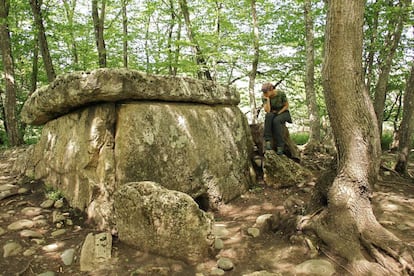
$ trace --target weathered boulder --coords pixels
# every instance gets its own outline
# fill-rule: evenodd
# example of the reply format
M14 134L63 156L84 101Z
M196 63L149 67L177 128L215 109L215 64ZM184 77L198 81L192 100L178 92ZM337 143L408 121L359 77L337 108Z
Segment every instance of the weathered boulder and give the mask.
M142 182L128 183L122 186L115 194L115 199L114 203L117 227L120 240L143 251L150 252L185 261L190 263L194 263L202 260L208 256L210 248L214 242L214 237L212 234L212 219L203 211L199 207L195 201L188 195L181 192L169 190L160 186L155 182Z
M210 82L198 80L190 78L152 75L133 70L125 69L108 69L99 69L89 72L76 72L59 76L49 85L41 88L34 92L25 103L21 112L21 120L27 124L40 125L80 107L93 103L108 102L117 102L125 100L148 100L197 103L214 105L215 104L222 104L237 105L240 100L239 94L231 87L217 85L215 82Z
M116 130L115 156L124 157L117 159L116 178L119 183L148 180L154 181L169 189L185 192L194 198L205 198L209 200L209 205L213 206L222 201L227 202L246 191L249 177L249 146L249 136L245 134L248 127L245 123L243 115L237 107L223 106L214 106L187 104L147 103L137 102L119 105L118 110L118 116Z
M227 202L246 191L252 180L250 173L253 144L247 120L236 105L239 97L236 91L207 82L182 78L152 76L133 71L123 70L100 69L90 73L74 73L60 78L47 87L40 89L29 98L25 105L26 122L37 123L49 120L44 126L39 142L27 151L32 165L25 170L27 175L39 179L61 191L71 206L87 211L89 218L98 223L101 230L114 227L113 206L113 193L125 183L140 181L154 181L169 189L187 193L205 208L215 207L222 202Z
M301 183L305 182L313 177L312 173L307 169L284 155L277 155L275 151L271 150L265 152L263 169L264 175L264 180L267 186L272 186L278 188L290 187Z

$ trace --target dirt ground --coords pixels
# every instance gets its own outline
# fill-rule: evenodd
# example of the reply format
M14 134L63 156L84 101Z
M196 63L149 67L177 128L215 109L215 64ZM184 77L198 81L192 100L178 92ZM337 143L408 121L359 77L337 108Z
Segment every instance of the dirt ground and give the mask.
M0 275L36 275L49 271L61 275L143 275L138 271L145 271L145 275L196 275L208 275L217 264L217 255L197 265L189 265L179 261L165 258L138 251L121 243L114 236L111 262L105 264L94 272L80 272L79 258L81 247L88 233L97 233L87 222L81 213L64 206L62 212L69 212L74 225L69 226L66 233L57 237L50 236L51 232L56 230L56 226L52 221L52 211L43 213L49 223L37 229L44 234L44 244L36 246L32 240L20 237L19 231L6 231L0 238ZM221 207L214 215L217 227L225 230L224 248L216 254L221 257L228 257L234 262L234 268L223 275L241 275L264 270L282 275L295 275L294 270L297 265L312 258L310 249L305 243L296 241L292 232L286 233L282 230L260 234L256 239L247 234L247 229L253 226L257 217L264 214L270 214L284 209L283 202L292 194L307 202L314 183L305 183L309 189L296 186L284 189L276 189L267 187L259 181L257 186L253 187L244 195ZM414 179L401 178L388 169L381 169L381 179L374 188L373 207L378 220L398 237L414 247ZM0 200L0 227L7 230L8 225L22 218L21 209L30 206L39 206L46 198L43 184L26 178L22 178L11 173L10 163L13 156L5 152L0 152L0 184L8 183L27 188L29 192ZM26 256L22 253L16 256L3 258L3 246L9 241L18 241L26 248L34 248L34 254ZM330 251L320 246L317 258L325 259L334 264L338 275L346 275L346 270L342 265L342 261ZM317 177L328 158L321 156L316 159L302 159L302 165L313 169ZM75 258L72 264L68 266L64 265L60 257L63 251L69 248L75 248ZM394 158L393 154L387 153L383 157L385 167L391 168ZM56 249L52 251L45 251L44 246L56 243ZM410 161L410 173L414 176L414 160Z

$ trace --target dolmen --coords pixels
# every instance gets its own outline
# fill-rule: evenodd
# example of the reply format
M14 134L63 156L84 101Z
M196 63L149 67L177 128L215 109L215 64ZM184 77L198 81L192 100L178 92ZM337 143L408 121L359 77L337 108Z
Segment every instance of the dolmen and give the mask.
M192 78L152 75L128 69L98 69L90 72L75 72L57 77L52 83L35 91L26 101L21 112L22 121L27 124L43 126L40 140L30 149L27 175L40 180L63 193L69 205L86 212L88 217L99 229L119 231L120 240L137 247L163 254L176 251L183 260L192 261L202 258L208 250L207 245L212 242L211 231L212 218L203 211L217 208L221 203L226 203L245 192L253 181L251 162L253 144L247 120L238 107L240 96L234 88ZM192 244L199 243L196 248L183 246L185 238ZM178 250L178 243L188 254ZM147 237L151 232L155 237Z

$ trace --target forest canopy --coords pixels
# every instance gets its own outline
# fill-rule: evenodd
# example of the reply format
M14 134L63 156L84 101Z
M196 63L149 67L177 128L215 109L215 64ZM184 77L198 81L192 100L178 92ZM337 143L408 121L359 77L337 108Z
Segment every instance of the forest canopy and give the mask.
M253 91L259 104L259 86L265 81L277 83L287 92L296 124L306 130L309 125L307 101L305 91L306 75L306 36L305 3L311 3L310 15L312 22L314 57L314 87L319 117L323 123L327 116L322 94L321 69L325 27L326 8L323 2L265 0L242 1L130 0L117 1L109 0L33 0L29 1L11 0L2 0L2 24L10 39L10 54L12 58L18 123L18 111L29 94L39 87L47 84L57 75L80 70L86 71L101 67L126 67L149 73L165 75L182 75L213 80L223 84L235 85L242 94L241 108L252 120ZM364 48L363 61L366 83L374 100L381 78L386 78L385 87L386 99L383 106L383 120L391 122L397 128L402 115L402 98L413 58L413 28L414 22L412 6L409 1L393 1L378 0L366 2L364 30ZM6 100L6 78L0 78L0 85L4 109L10 105ZM27 141L32 135L32 128L18 124L19 128ZM0 70L5 74L5 55L3 50ZM4 142L8 139L3 129L2 134ZM257 67L251 66L257 57ZM384 76L384 70L390 71Z

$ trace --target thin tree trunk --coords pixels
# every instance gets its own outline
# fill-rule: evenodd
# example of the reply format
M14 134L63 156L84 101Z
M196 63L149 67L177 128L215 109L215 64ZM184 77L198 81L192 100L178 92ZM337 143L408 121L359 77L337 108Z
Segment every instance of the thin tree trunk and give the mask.
M122 7L122 12L123 38L123 66L126 68L128 68L128 26L127 7L127 0L123 0Z
M5 128L7 132L8 139L11 146L18 146L23 144L23 139L19 129L16 108L16 89L14 69L8 22L8 18L10 3L5 0L0 0L0 45L3 64L3 69L5 84L5 98L3 106L4 108L4 116Z
M400 41L401 36L405 21L407 20L407 8L411 0L401 0L399 4L401 10L401 14L397 18L395 23L394 30L388 33L384 48L385 49L381 56L383 57L383 61L379 68L380 72L378 78L375 88L375 94L374 105L380 136L382 133L382 127L384 116L383 114L385 105L386 95L388 82L393 60L395 54Z
M39 42L38 35L36 34L33 40L34 40L33 54L32 63L31 83L30 94L31 94L37 89L38 73L38 69L39 49Z
M410 77L407 81L406 88L404 96L403 117L399 131L399 139L398 154L397 163L394 169L401 174L408 175L407 167L408 163L408 159L412 146L414 127L414 70L414 63L411 69Z
M103 68L107 67L107 56L105 43L104 36L104 24L105 16L106 0L101 0L102 2L100 13L99 15L98 3L98 0L92 0L92 16L94 28L95 37L97 48L98 53L99 67Z
M370 91L373 74L373 68L375 53L376 53L374 44L375 45L376 44L378 35L378 29L379 7L378 0L376 2L372 4L375 10L375 11L371 18L372 18L372 24L368 24L370 29L372 33L370 37L370 43L368 46L368 48L364 72L365 70L366 86L368 91Z
M76 4L76 0L64 0L64 5L66 14L66 18L68 23L68 27L70 32L70 41L68 44L68 46L72 55L72 59L74 65L75 63L76 68L78 68L79 62L79 60L77 46L75 38L74 27L74 19L73 21Z
M341 1L332 0L328 2L328 11L326 27L324 61L322 74L325 98L338 152L338 164L332 180L324 190L325 208L304 225L310 226L325 243L348 261L352 275L388 275L396 274L406 269L410 271L412 267L412 260L404 243L394 235L379 224L373 212L370 200L372 186L376 181L380 164L380 140L373 106L365 87L362 64L363 23L365 0L345 0ZM399 262L408 266L399 266Z
M169 75L174 76L177 74L177 69L173 46L173 36L174 28L176 24L176 18L177 18L173 0L169 0L170 10L170 17L171 15L170 24L168 30L168 39L167 43L168 51L168 61Z
M252 0L251 3L252 16L253 38L254 58L253 56L252 67L249 79L249 97L251 113L251 123L256 125L257 117L257 110L255 98L255 93L254 88L257 71L259 60L259 30L257 17L256 6L256 1Z
M207 69L207 64L206 60L196 39L192 29L192 25L190 19L189 8L188 10L187 0L179 0L180 5L184 18L186 25L187 30L187 34L189 39L193 45L193 48L196 60L196 64L199 66L197 74L199 79L203 79L212 80L212 77L210 72L208 68Z
M306 99L308 108L310 129L309 141L306 145L306 150L311 152L320 145L320 121L318 108L316 99L316 95L314 85L315 80L314 57L314 35L313 30L314 26L312 12L312 0L305 0L304 7L305 22L306 36L306 78L305 83Z
M41 0L30 0L31 7L34 17L35 24L38 32L39 38L39 43L42 56L49 83L52 82L56 77L56 75L53 64L49 49L45 30L43 20L41 9L42 4Z

